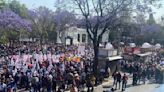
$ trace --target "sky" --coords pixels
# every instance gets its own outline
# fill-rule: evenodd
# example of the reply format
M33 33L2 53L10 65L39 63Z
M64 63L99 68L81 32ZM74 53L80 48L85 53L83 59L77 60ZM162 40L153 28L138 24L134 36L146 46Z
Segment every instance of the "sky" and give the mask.
M54 10L54 6L55 0L17 0L21 2L20 3L24 4L30 9L34 9L40 6L46 6L46 7L51 9ZM157 20L161 18L162 15L164 15L164 0L162 0L161 3L163 6L162 8L158 9L154 9L155 14L154 15L155 19L157 19Z

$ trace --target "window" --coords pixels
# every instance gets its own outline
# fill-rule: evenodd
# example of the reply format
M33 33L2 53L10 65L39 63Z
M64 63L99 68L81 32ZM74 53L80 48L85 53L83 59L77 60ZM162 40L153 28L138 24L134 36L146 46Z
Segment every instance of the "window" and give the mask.
M86 42L86 34L82 34L82 42Z
M77 41L80 42L80 34L78 34Z

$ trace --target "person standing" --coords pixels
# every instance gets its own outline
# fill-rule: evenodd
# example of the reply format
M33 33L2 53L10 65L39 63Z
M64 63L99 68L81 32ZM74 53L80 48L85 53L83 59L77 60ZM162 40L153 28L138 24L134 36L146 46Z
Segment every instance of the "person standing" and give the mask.
M57 83L56 78L57 77L53 76L52 83L52 88L53 92L56 92Z
M123 92L126 88L128 77L124 72L124 75L122 79L122 90Z
M86 80L87 92L93 92L94 88L95 81L95 77L93 75L89 74L87 74ZM91 91L90 89L91 87Z
M119 84L119 88L120 90L121 78L122 77L120 72L118 72L116 76L117 81L116 84L116 90L117 88L117 84Z
M146 80L146 71L145 68L142 72L142 76L143 84L145 84Z
M132 83L133 87L135 85L137 85L137 81L138 77L137 79L138 76L136 72L134 72L133 75L133 79Z
M117 81L117 72L113 73L112 78L113 76L113 86L115 86Z

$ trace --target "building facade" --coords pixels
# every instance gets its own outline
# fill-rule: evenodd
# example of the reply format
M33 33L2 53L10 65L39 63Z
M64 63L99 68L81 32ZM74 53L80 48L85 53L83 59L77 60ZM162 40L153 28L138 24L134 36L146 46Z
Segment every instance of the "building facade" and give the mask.
M72 44L81 44L90 43L91 42L89 38L88 34L85 28L71 27L67 29L64 33L65 37L64 35L65 41L66 44L70 44L72 40ZM101 42L108 42L108 32L104 33L104 35L102 37Z

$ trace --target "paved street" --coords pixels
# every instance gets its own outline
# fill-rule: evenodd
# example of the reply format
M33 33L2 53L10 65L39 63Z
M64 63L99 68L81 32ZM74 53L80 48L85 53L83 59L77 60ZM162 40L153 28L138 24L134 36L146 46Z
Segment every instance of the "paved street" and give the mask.
M127 89L123 92L164 92L164 85L154 84L147 81L148 82L144 85L140 85L134 86L131 85L132 81L130 78L128 82ZM109 82L103 83L105 84L98 86L97 89L96 87L94 92L101 92L105 91L110 90L111 86L112 88L111 84L112 86L112 82L111 80L109 84ZM121 90L116 90L118 91L114 91L117 92L121 92Z

